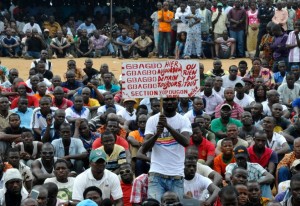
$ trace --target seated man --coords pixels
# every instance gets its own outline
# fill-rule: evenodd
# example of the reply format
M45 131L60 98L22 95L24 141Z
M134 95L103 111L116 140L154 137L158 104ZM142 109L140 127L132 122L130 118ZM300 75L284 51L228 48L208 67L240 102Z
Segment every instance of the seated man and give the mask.
M137 58L140 57L144 57L144 58L149 56L149 52L151 51L152 40L147 36L144 30L140 30L140 36L134 39L132 46L134 46L135 51L136 55L135 57Z
M127 36L127 31L126 29L122 29L121 34L122 35L118 37L115 43L117 46L118 44L119 52L119 59L128 58L132 57L132 51L133 53L132 46L133 39Z
M21 161L22 162L29 167L31 167L32 162L41 156L40 155L40 154L43 143L38 141L34 141L33 132L32 134L31 130L27 129L28 130L23 130L21 137L23 141L24 142L20 142L14 146L20 151L20 155Z
M102 34L97 30L95 30L93 31L93 35L90 39L93 45L93 49L94 57L100 57L104 55L105 56L109 54L111 54L114 59L116 56L115 52L111 43L110 44L110 39L106 36Z
M265 197L271 198L272 196L270 185L271 184L272 184L274 180L274 176L257 163L252 163L248 162L249 154L248 156L247 148L243 146L240 146L236 148L235 147L234 154L236 161L236 163L230 163L226 168L225 178L226 182L230 182L234 168L241 167L248 171L248 178L247 176L248 181L253 180L254 180L260 183L262 191L262 196Z
M81 95L78 95L74 97L74 104L73 106L68 108L65 110L66 114L66 118L69 123L75 123L76 119L79 118L84 118L88 120L90 119L90 113L89 109L83 106L84 105L83 98Z
M43 78L45 78L50 81L52 79L53 75L52 71L48 70L46 70L46 66L44 62L43 61L39 61L36 66L35 68L37 73L38 74L42 74Z
M30 32L30 36L26 38L24 50L23 52L25 60L26 59L30 59L34 58L36 59L40 58L40 51L44 49L45 49L46 46L41 35L42 34L39 34L37 29L33 28L35 29L32 29L32 33L30 30L25 33Z
M205 201L205 205L209 205L213 204L216 200L218 196L218 194L220 190L210 179L203 176L197 173L196 174L197 168L197 160L185 159L184 168L184 175L185 173L184 182L184 194L190 198L193 198L199 200ZM209 194L209 198L206 197L207 194L205 190L207 190Z
M66 88L70 90L76 90L76 91L82 88L80 87L83 87L83 83L82 82L75 79L75 72L72 70L68 70L66 73L66 77L67 81L66 82L62 82L60 86L63 86L61 87Z
M91 89L88 87L84 87L82 90L81 94L82 94L84 106L89 109L91 114L95 114L95 115L91 115L91 117L97 116L96 115L97 109L101 106L100 105L97 99L91 98Z
M104 103L106 104L98 108L97 113L99 116L103 114L104 114L104 113L107 109L108 108L115 108L116 112L116 113L120 111L126 109L118 104L115 104L114 102L113 95L111 94L106 94L104 97Z
M41 150L41 157L37 159L32 163L31 168L34 178L33 184L43 184L44 180L48 178L54 177L54 168L53 166L57 159L58 158L54 157L54 148L52 144L48 143L44 143Z
M226 59L231 58L229 59L234 59L235 57L234 58L236 44L236 40L233 38L229 38L228 36L228 32L225 30L222 35L222 37L217 38L215 41L215 45L216 57L214 58L220 59L218 58Z
M57 185L58 189L58 198L65 201L68 201L72 199L72 196L73 186L75 178L69 176L70 172L69 168L68 167L68 163L66 160L62 159L58 159L54 164L53 169L54 167L54 173L55 177L48 178L43 182L46 183L54 183Z
M77 42L75 46L76 46L77 53L77 57L92 57L93 55L92 51L93 49L93 45L91 41L87 35L87 30L85 29L83 29L81 33L81 36L79 37Z
M57 37L53 38L50 44L51 49L52 47L53 52L53 56L60 58L62 58L67 57L72 58L73 56L69 54L69 50L70 44L66 38L64 36L63 38L63 33L60 29L58 32L57 30L56 36Z
M198 148L199 154L198 161L200 160L201 163L210 166L212 166L213 161L215 154L215 149L214 145L205 138L202 135L202 133L200 125L197 123L192 123L192 129L193 133L191 138L190 139L190 144L188 145L193 145Z
M31 129L30 120L31 122L33 111L33 109L28 107L28 99L24 97L20 97L18 103L18 107L14 109L11 110L11 112L18 114L22 120L20 126L23 127L28 128L26 129Z
M103 133L101 139L102 146L96 150L100 150L106 154L107 161L106 168L107 169L115 173L115 174L119 174L119 168L122 163L126 162L126 155L124 147L121 146L116 144L116 140L114 136L110 131L107 131Z
M71 170L77 172L75 173L80 174L83 170L83 161L88 155L87 151L85 149L81 140L76 138L71 138L71 128L70 124L66 123L63 123L60 127L60 134L61 138L59 139L53 140L51 144L52 144L55 150L55 152L54 156L60 158L62 158L68 161L68 165Z
M273 197L269 199L270 198L262 197L262 193L260 185L260 183L254 180L252 180L247 182L248 196L249 202L253 204L254 205L264 205L269 204L267 203L271 201L269 200L274 198Z
M108 72L104 74L103 75L103 84L99 86L98 87L99 90L103 90L111 93L114 94L120 90L120 86L117 84L113 84L112 81L113 77L112 73Z
M121 111L117 112L117 115L121 116L124 120L128 121L132 120L136 120L138 114L137 113L136 109L134 107L137 102L136 101L134 98L128 98L130 99L125 99L123 102L125 109L123 110L119 110Z
M213 167L213 169L221 175L222 175L223 179L225 176L226 166L230 163L234 163L236 162L234 157L233 150L233 146L232 139L228 138L224 138L226 139L222 139L221 146L221 153L214 158Z
M1 41L2 46L2 50L3 56L7 56L12 58L14 57L18 58L19 56L18 52L20 51L19 42L13 37L12 36L12 32L11 28L7 28L6 31L6 36L3 37Z

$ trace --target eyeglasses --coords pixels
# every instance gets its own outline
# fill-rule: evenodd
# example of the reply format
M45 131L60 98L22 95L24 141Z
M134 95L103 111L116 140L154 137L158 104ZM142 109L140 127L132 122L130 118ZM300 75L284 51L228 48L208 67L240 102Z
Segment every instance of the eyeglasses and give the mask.
M120 175L129 174L131 171L128 169L124 170L122 170L120 171Z

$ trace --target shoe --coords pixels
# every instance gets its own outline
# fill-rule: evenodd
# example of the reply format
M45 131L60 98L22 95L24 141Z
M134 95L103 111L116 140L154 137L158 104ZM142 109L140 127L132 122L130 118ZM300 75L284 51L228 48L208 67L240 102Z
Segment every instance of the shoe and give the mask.
M120 56L117 58L122 59L123 59L123 56Z
M64 57L69 58L74 58L73 55L69 54L65 54L67 55Z
M184 59L190 59L190 56L184 56Z
M24 54L24 59L29 60L33 59L34 58L28 55L27 53L25 56Z
M155 53L151 52L148 54L148 58L152 58L154 54Z
M116 54L114 53L112 53L112 58L116 58Z
M228 59L236 59L234 58L236 57L232 56Z
M159 55L159 59L162 59L164 57L161 55Z
M53 59L57 59L57 55L55 54L53 54L52 57Z
M133 57L134 60L138 60L138 57L140 56L137 55Z

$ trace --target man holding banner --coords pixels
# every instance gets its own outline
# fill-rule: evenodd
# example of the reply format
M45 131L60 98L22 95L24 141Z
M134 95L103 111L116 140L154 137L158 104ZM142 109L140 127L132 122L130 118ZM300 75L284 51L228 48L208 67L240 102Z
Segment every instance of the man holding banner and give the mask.
M181 199L184 193L183 189L184 163L185 152L184 147L188 146L190 137L192 133L191 125L189 120L176 112L178 102L177 98L163 98L163 111L149 118L146 125L145 134L145 140L142 153L146 153L152 149L151 158L151 164L149 173L148 192L148 198L154 198L159 201L165 192L170 191L175 192Z

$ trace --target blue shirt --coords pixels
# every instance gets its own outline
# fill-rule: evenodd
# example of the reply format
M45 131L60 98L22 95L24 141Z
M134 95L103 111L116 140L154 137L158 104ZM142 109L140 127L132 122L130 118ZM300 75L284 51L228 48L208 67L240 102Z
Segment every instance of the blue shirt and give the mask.
M120 86L118 85L111 84L112 86L110 90L111 93L114 93L120 91ZM98 89L105 90L107 91L106 87L104 86L106 85L102 85L98 86Z
M123 43L126 44L131 44L133 41L133 39L127 36L126 36L125 40L122 36L120 36L117 38L117 42Z
M182 109L180 102L178 104L178 111L177 112L182 115L186 114L185 113ZM193 103L194 102L190 101L188 103L188 111L192 109L193 109Z
M27 108L26 112L24 113L19 111L18 108L14 108L16 109L12 109L11 112L18 114L20 117L21 122L20 127L24 127L28 129L32 129L30 122L31 122L32 117L33 113L33 109L31 108Z
M300 98L295 99L292 103L292 107L299 107L300 109Z
M69 148L69 155L81 154L87 151L85 149L81 140L77 138L71 138L71 142ZM63 143L61 138L55 140L53 140L51 144L52 144L55 149L55 153L54 156L60 158L65 156L65 152ZM74 164L75 159L71 159L71 162Z
M274 76L275 83L282 83L285 76L287 72L286 71L284 76L282 76L280 72L276 72L276 74L275 72L273 76Z
M83 87L84 86L83 83L75 80L74 84L70 85L72 84L70 84L66 81L67 82L62 82L61 86L66 88L70 90L75 90L80 87Z

